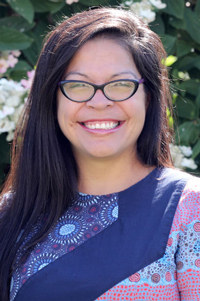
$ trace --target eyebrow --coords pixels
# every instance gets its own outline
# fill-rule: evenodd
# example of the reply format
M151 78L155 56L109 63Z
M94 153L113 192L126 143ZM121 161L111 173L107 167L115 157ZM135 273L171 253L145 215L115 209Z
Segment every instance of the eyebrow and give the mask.
M136 78L137 77L135 73L131 71L124 71L117 73L111 76L113 77L120 76L118 75L130 74L134 76Z
M87 75L79 72L71 72L67 73L67 75L65 76L65 80L69 75L79 75L84 77L89 78Z
M137 78L136 74L134 72L130 71L123 71L112 75L111 78L112 78L116 77L120 75L129 74L133 75L135 79ZM84 77L89 78L87 75L79 72L72 72L74 71L70 72L65 76L65 80L69 75L79 75Z

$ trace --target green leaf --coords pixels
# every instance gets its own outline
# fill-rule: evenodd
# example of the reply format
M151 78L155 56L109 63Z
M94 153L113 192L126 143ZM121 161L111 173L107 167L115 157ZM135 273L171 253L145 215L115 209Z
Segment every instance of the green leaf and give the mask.
M165 65L168 67L172 65L177 61L177 57L171 55L167 57L165 61Z
M197 0L195 8L195 12L199 17L200 15L200 0Z
M38 47L35 41L29 48L24 50L23 53L26 58L30 64L34 67L36 64L38 57L39 53L38 52Z
M194 68L193 68L189 70L188 73L190 78L193 79L200 79L200 69Z
M16 64L14 68L11 69L14 71L26 71L26 72L33 69L31 67L27 62L28 61L23 60L19 60L17 64Z
M185 40L177 39L176 43L177 55L179 57L183 56L191 52L192 46L191 44L186 41Z
M0 164L5 163L10 163L10 146L8 142L6 140L6 135L8 134L0 134L0 147L1 145L0 150Z
M54 2L47 0L31 0L33 6L36 13L37 12L41 13L44 12L49 12L54 13L58 11L65 5L65 1L61 2Z
M34 40L33 44L27 49L23 51L24 54L30 64L34 67L37 61L39 54L41 50L43 40L46 35L47 31L47 23L43 22L45 21L40 20L34 30L34 32L29 32L29 34Z
M38 59L41 48L41 44L42 42L41 37L33 32L29 32L29 34L34 41L31 46L23 51L23 53L30 64L34 67L36 65L37 59Z
M63 21L61 20L63 20L65 16L71 16L73 12L72 7L71 5L65 5L63 8L54 14L52 14L52 17L56 25L56 23L59 23Z
M32 43L34 41L26 35L18 31L8 27L0 26L0 38L1 36L0 43L0 51L10 50L14 50L18 49L20 50L28 48Z
M73 14L76 13L80 13L80 12L88 9L88 5L87 7L86 5L79 2L77 3L72 3L72 5L67 5L73 10Z
M199 140L195 145L193 148L193 152L192 157L194 160L196 158L199 153L200 155L200 138Z
M196 43L200 44L200 22L199 18L196 13L194 13L191 9L187 8L185 11L184 17L186 24L186 30L191 37Z
M163 0L162 2L167 4L166 8L165 8L161 11L168 13L168 14L176 17L180 19L183 19L184 15L185 2L182 0Z
M200 56L196 61L195 67L200 70Z
M18 70L20 71L15 71L11 72L10 77L12 80L19 82L24 78L26 78L27 72L22 70Z
M40 21L38 22L36 28L35 26L34 33L35 41L37 45L39 51L41 51L42 43L45 37L49 31L48 26L48 24L42 20L38 20Z
M26 21L23 17L19 16L10 16L12 17L7 17L0 19L0 26L3 26L13 28L16 30L18 30L20 32L25 32L31 29L35 26L35 23L33 21L31 24Z
M192 121L187 121L189 122L185 122L179 126L177 131L176 132L176 140L178 143L180 138L180 143L183 145L189 146L192 144L196 143L199 138L200 129L200 125L199 125Z
M14 11L15 11L22 16L30 23L32 23L34 16L34 11L32 3L31 4L30 0L7 0L7 1Z
M181 83L180 86L181 89L186 90L186 92L190 93L192 95L196 96L198 92L200 84L200 82L196 80L192 79L188 80L187 80Z
M195 101L198 108L200 108L200 89L199 87L198 92L196 97L196 101Z
M26 61L22 60L20 60L15 66L14 68L11 68L9 77L13 79L15 81L19 81L19 83L21 79L26 78L27 78L27 71L33 70L32 69L32 68Z
M184 19L179 19L175 17L170 17L169 20L169 24L172 26L177 29L181 29L184 30L186 25L186 24Z
M194 67L197 67L198 62L200 62L200 57L198 56L187 56L185 57L184 57L178 60L175 64L176 64L176 68L177 68L182 71L187 71Z
M23 78L27 77L27 71L32 70L32 68L27 62L23 60L19 60L17 64L16 64L14 68L8 68L5 74L6 77L9 78L10 78L16 81L20 81Z
M170 53L174 46L177 38L173 36L167 35L162 35L162 42L167 53L170 54Z
M161 35L165 33L165 26L163 20L160 15L161 14L156 14L156 19L152 22L150 24L151 30L153 30L156 34Z
M106 0L79 0L80 3L88 6L95 6L107 4L108 1Z
M184 98L184 100L182 97L178 96L176 100L176 105L178 113L178 116L184 118L191 120L192 120L198 117L198 111L194 103L188 99Z

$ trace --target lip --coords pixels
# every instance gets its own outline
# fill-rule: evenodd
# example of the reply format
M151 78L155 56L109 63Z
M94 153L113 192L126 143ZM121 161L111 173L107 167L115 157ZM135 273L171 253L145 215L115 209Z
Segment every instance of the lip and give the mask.
M88 132L98 134L112 133L115 132L120 129L123 124L125 121L114 119L93 119L91 120L87 120L79 122L78 122L83 129ZM111 123L111 122L115 123L119 123L120 124L111 129L92 129L85 126L84 124L92 124L97 123L95 124L102 123Z

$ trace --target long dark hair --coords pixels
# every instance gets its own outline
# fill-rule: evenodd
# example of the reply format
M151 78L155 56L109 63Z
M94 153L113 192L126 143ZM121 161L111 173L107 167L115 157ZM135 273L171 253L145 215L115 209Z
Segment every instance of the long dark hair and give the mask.
M23 254L27 254L35 244L46 236L51 226L57 221L60 216L69 206L77 191L78 170L69 141L65 138L60 129L56 117L56 103L57 83L62 79L64 72L75 53L86 41L100 36L114 39L125 47L131 52L138 70L145 80L145 86L149 101L144 128L138 140L138 154L145 165L152 166L171 166L169 147L170 136L167 123L166 110L169 105L170 96L166 69L162 62L165 57L165 52L158 36L148 28L146 24L127 11L121 9L105 8L100 8L79 13L61 23L48 35L37 64L35 77L25 109L17 128L13 144L13 151L11 171L3 190L1 199L0 238L0 293L3 300L7 301L9 297L9 288L12 271L16 264L17 249ZM24 240L42 216L45 216L45 222L37 232L31 237L27 243L23 244Z

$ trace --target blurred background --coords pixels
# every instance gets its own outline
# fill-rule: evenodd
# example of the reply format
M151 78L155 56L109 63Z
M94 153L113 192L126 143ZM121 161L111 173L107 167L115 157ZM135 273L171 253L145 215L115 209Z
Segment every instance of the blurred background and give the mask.
M87 9L94 6L105 6L122 7L133 12L149 24L150 28L160 36L167 53L167 60L162 63L168 65L171 84L174 112L173 118L167 110L167 113L170 127L175 128L175 134L173 144L171 144L171 153L176 167L187 171L200 177L200 0L132 0L128 1L122 0L0 0L0 189L9 171L11 156L11 147L15 128L33 80L37 61L44 38L51 29L65 17L69 17L73 14Z

